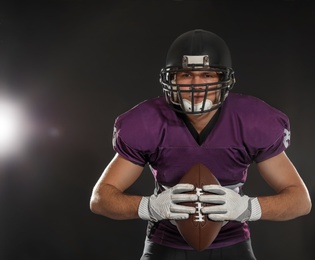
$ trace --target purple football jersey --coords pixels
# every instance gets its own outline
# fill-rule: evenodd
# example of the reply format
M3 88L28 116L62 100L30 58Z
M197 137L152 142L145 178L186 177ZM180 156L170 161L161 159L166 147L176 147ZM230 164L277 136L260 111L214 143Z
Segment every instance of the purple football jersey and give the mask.
M289 120L286 115L257 98L240 94L230 93L223 105L218 119L214 127L203 143L199 145L191 134L183 120L170 108L164 97L155 98L143 102L118 117L115 122L113 140L114 150L122 156L132 162L143 166L149 164L157 184L167 187L175 186L184 174L196 163L202 163L207 166L216 177L222 186L237 187L238 192L246 180L248 168L252 162L260 162L281 153L288 147L290 140ZM185 249L192 249L181 236L175 225L166 220L160 222L150 237L151 241L167 246ZM245 240L250 236L248 224L232 221L223 226L216 239L209 248L216 248L231 245Z

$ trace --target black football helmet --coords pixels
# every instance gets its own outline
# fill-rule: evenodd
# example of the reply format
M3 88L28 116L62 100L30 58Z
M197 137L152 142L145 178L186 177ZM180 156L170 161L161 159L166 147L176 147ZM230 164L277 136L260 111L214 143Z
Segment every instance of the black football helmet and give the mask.
M166 66L160 71L160 81L167 101L175 111L188 114L199 114L212 111L220 107L235 83L234 72L232 68L232 64L229 49L223 39L211 32L199 29L186 32L178 37L171 45L168 51L166 59ZM211 73L216 73L217 76L215 82L196 84L192 82L188 84L183 84L177 81L177 75L184 72ZM203 101L196 103L194 97L195 95L202 96ZM211 100L207 97L212 94L215 98Z

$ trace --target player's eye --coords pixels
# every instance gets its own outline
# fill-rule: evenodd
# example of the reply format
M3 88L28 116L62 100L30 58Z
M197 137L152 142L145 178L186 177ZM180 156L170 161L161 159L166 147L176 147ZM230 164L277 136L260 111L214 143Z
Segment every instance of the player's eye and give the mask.
M218 74L215 72L208 72L210 73L205 73L203 74L204 78L218 78Z
M182 79L186 78L190 78L192 76L188 73L179 73L178 78L184 78Z

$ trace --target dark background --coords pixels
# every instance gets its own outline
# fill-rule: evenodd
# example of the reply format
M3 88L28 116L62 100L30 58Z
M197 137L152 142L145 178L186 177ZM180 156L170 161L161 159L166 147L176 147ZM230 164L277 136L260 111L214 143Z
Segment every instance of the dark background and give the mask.
M76 0L54 1L17 1L1 0L0 8L0 88L20 100L25 100L35 131L22 154L0 161L0 260L57 259L139 259L142 252L146 223L140 220L116 221L90 213L89 202L92 189L103 170L114 154L111 144L112 127L116 117L142 100L162 94L158 81L160 68L164 65L165 55L170 44L179 34L191 29L200 28L212 31L220 35L230 45L237 82L233 91L257 96L286 113L291 118L292 142L287 152L299 171L314 199L314 157L315 107L313 102L315 43L314 35L315 17L314 1L291 0L257 1L233 0L131 1L90 1ZM251 223L253 246L258 259L310 260L315 258L314 212L310 215L286 222L257 221ZM249 195L267 194L271 192L252 166L249 172L249 179L245 189ZM128 191L138 194L147 195L152 194L153 180L147 168L140 181Z

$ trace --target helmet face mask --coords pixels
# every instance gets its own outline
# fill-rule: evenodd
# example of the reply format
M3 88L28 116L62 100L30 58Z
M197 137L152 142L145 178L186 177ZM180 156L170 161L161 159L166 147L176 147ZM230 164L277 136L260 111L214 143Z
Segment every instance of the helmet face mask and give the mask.
M234 77L232 69L206 68L177 69L173 68L171 69L162 69L160 80L167 101L175 111L188 114L198 114L212 111L220 107L225 99L229 91L232 87L234 83ZM199 72L203 73L214 72L218 74L218 80L214 82L195 84L181 84L177 82L177 74L184 72ZM201 102L195 102L195 96L203 97ZM210 98L211 95L214 98Z
M188 114L199 114L209 112L218 108L222 105L228 93L232 88L235 82L233 69L230 67L231 62L228 49L223 40L214 34L201 30L194 30L186 33L177 38L170 47L167 57L166 66L160 71L160 81L167 101L175 111ZM202 75L203 79L202 82L196 82L193 80L185 80L186 74L188 78L195 75ZM184 79L180 80L182 74Z

